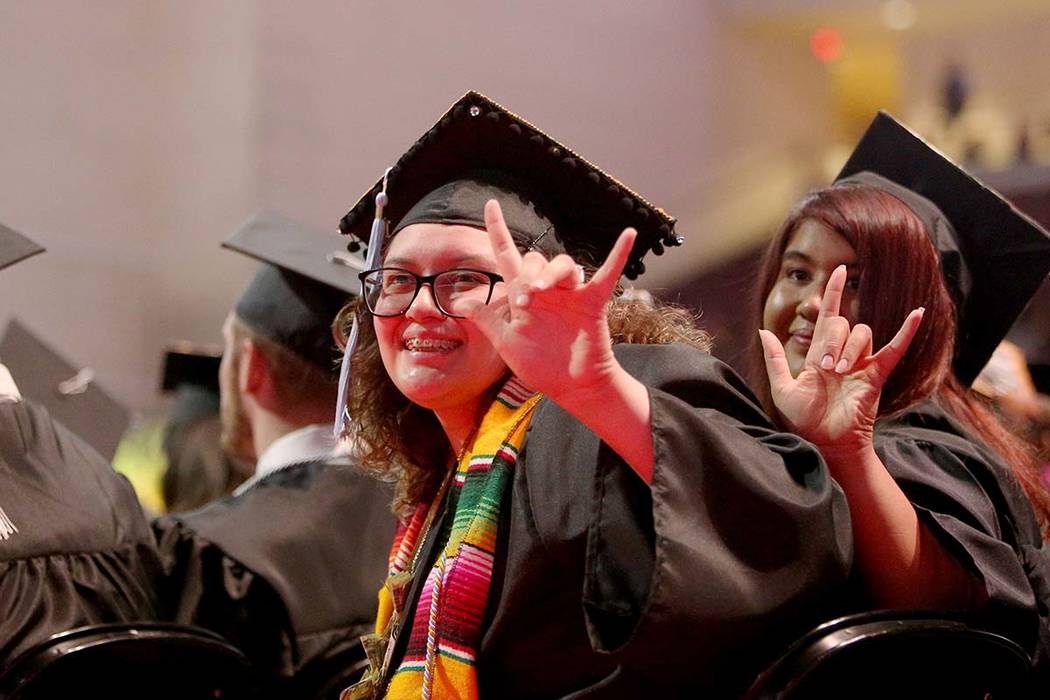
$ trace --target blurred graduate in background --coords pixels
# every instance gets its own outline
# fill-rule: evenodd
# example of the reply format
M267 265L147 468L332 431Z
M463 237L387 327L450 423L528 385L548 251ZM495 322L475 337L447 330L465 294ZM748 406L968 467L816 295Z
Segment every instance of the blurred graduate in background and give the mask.
M151 531L130 483L112 469L108 459L127 420L127 411L106 403L105 397L90 387L90 378L59 366L57 375L49 357L42 357L42 374L26 373L25 386L47 386L58 402L82 399L93 403L92 423L82 427L84 434L104 441L105 456L53 418L47 409L18 388L19 377L0 365L0 666L56 633L88 624L164 619L159 596L162 569ZM42 250L28 239L0 225L0 269ZM10 346L13 359L22 359L13 349L30 345L31 338L18 330ZM71 381L60 388L55 376Z
M260 260L260 267L223 325L225 346L219 371L223 443L232 454L254 467L254 474L231 495L196 511L164 516L155 525L169 575L163 597L174 607L176 620L215 629L245 649L275 696L297 697L308 692L299 683L317 683L359 660L358 636L369 627L376 613L375 584L382 579L394 520L389 508L391 491L358 470L349 443L335 440L331 423L336 396L337 354L331 328L341 307L357 288L360 263L349 257L339 236L319 234L276 214L264 213L248 221L224 246Z

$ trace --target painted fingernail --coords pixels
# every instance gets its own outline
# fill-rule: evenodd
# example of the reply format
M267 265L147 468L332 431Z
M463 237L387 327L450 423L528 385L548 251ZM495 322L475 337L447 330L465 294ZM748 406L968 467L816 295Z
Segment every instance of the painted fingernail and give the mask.
M834 360L831 354L825 354L822 358L820 363L820 367L825 370L830 370L834 365Z
M548 288L548 280L536 280L532 285L533 288L539 290L544 290Z
M526 294L519 294L516 299L516 304L519 306L524 306L528 305L529 301L529 296Z
M844 373L848 368L849 364L846 359L841 359L835 367L835 371L840 374Z

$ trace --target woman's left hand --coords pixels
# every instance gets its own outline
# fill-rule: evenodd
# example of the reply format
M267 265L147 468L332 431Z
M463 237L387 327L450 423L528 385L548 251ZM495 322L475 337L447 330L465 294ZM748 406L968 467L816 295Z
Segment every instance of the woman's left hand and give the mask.
M792 377L782 344L771 331L759 330L773 402L788 428L825 451L856 452L870 447L882 389L892 372L906 352L921 322L923 309L912 310L890 343L872 355L872 330L864 324L850 325L847 319L838 314L847 274L845 266L840 266L830 276L821 304L808 354L797 377Z
M506 296L487 305L476 302L465 302L456 310L472 320L488 338L512 372L530 388L544 393L554 400L571 393L595 390L607 384L620 367L613 354L605 310L635 241L636 232L629 228L622 233L602 266L589 281L584 281L582 270L569 255L559 255L549 261L536 251L520 254L507 227L498 203L491 199L485 206L486 227L497 262L498 270L506 284Z

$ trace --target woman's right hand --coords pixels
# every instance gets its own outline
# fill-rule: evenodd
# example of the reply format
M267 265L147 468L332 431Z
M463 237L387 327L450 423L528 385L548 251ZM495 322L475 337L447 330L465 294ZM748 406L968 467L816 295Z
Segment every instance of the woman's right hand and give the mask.
M893 370L904 356L922 320L923 308L910 313L893 339L876 353L872 354L872 331L867 325L857 324L851 328L848 320L838 314L846 278L846 267L841 265L831 275L823 296L809 351L797 377L792 377L782 343L771 331L759 330L773 403L788 428L818 446L822 451L851 452L870 448L882 389Z

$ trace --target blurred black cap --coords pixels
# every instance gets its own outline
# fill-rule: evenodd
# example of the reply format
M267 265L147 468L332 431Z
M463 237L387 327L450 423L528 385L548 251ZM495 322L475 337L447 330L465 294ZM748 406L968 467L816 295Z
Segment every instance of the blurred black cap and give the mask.
M44 252L45 249L28 238L0 223L0 269L10 266L34 255Z
M238 299L234 311L238 318L255 331L328 373L332 371L338 356L330 327L337 314L350 297L356 295L360 285L357 275L363 268L363 259L346 252L344 242L338 235L321 233L273 212L264 212L255 216L240 228L223 246L249 256L263 263L247 288Z
M22 395L46 407L52 417L90 444L107 460L112 460L118 444L130 422L131 415L128 409L112 397L98 385L90 368L80 368L61 356L17 320L11 320L0 342L0 361L9 368Z

